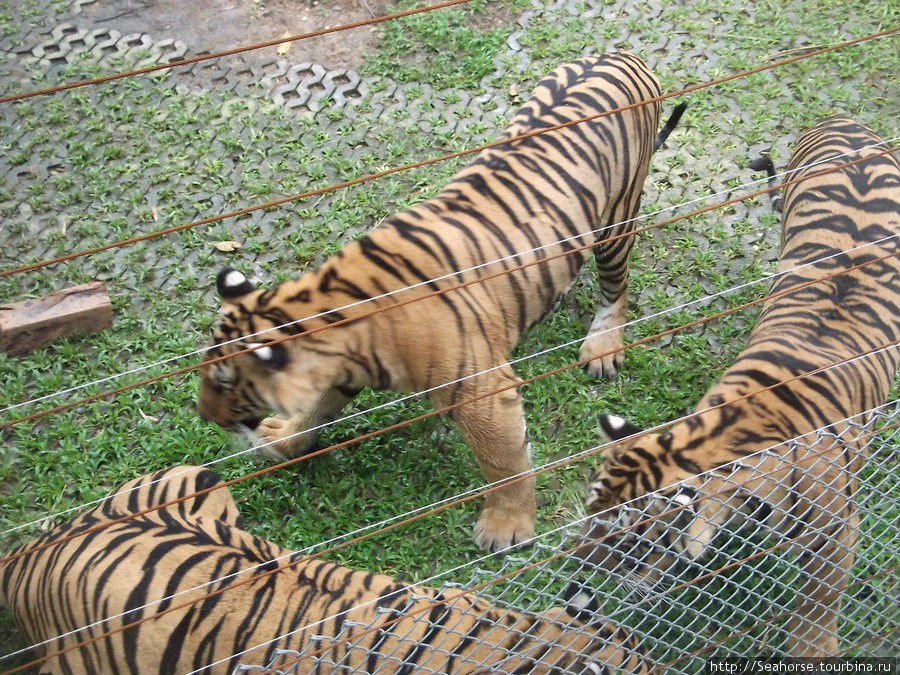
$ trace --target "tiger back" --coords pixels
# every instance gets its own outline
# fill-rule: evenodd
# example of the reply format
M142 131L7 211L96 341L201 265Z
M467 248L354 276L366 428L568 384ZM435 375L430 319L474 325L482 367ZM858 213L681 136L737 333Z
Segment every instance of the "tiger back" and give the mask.
M0 602L11 609L16 624L31 641L45 643L37 651L47 659L40 671L73 673L172 672L231 673L239 663L265 663L280 667L297 666L296 672L347 670L370 672L495 672L604 672L605 666L634 673L649 670L633 635L607 624L582 625L561 609L552 609L539 616L488 605L484 600L454 589L407 586L385 575L351 570L327 561L304 557L249 534L240 527L240 515L229 493L210 470L184 466L150 474L127 483L97 507L18 549L0 568ZM147 514L142 511L199 490L213 491ZM129 515L136 516L95 531L90 530Z
M623 329L631 233L658 127L660 86L638 57L622 52L583 59L561 66L542 80L498 140L508 139L591 117L596 118L484 150L433 198L397 214L308 273L270 290L259 289L239 270L223 269L216 282L222 306L209 357L233 357L202 368L198 412L223 428L253 430L275 460L309 451L315 441L315 428L331 419L363 388L426 392L435 406L458 406L450 413L490 483L529 471L531 466L518 379L506 359L526 329L543 317L574 279L593 248L601 282L597 313L580 353L592 374L613 376L622 359ZM495 550L528 539L534 532L533 478L527 476L490 493L476 526L476 543ZM630 109L599 117L622 106Z
M601 417L602 428L615 442L590 482L586 504L593 514L661 489L652 499L627 504L608 518L595 518L585 534L589 540L611 537L595 549L586 544L582 557L615 566L624 564L638 580L654 581L682 557L695 560L706 550L718 528L744 514L793 545L803 576L797 605L788 620L785 650L794 657L838 654L837 623L841 595L853 563L858 521L855 504L856 474L862 465L868 411L885 403L900 363L900 260L900 162L873 145L883 143L872 131L842 116L821 121L797 141L787 179L805 179L784 189L782 247L777 276L768 298L743 352L696 406L697 413L660 434L641 435L638 429L617 416ZM867 160L821 175L813 175L860 158Z

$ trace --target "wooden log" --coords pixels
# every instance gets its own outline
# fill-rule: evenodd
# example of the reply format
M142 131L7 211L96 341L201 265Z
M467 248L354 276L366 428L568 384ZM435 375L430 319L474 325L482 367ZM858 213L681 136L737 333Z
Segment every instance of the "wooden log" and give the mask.
M0 305L0 347L12 356L20 356L54 340L74 335L94 333L111 327L113 322L111 303L102 283L92 282L87 284L66 288L41 298L12 304Z

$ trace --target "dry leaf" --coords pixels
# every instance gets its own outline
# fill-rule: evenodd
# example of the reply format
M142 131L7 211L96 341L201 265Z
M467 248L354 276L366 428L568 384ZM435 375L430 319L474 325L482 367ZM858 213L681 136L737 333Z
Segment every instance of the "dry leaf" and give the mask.
M242 245L236 241L231 240L227 241L214 242L213 246L219 251L224 252L231 252L240 249Z
M509 85L508 91L508 95L512 98L514 98L518 96L518 89L516 84L514 83L513 83Z
M152 207L151 211L152 213L152 218L154 222L158 222L158 212L156 207Z
M293 42L284 42L279 44L276 50L278 55L286 55L290 50L292 46ZM291 36L291 32L285 32L279 37L286 38Z
M146 421L151 422L158 422L159 418L145 414L139 407L139 413L142 418Z

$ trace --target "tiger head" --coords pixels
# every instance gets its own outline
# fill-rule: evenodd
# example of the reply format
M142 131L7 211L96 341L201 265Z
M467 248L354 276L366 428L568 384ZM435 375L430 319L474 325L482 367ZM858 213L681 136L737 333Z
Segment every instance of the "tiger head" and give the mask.
M644 434L636 427L617 415L601 415L600 420L603 433L612 443L603 465L591 475L585 505L590 516L581 534L582 545L575 552L576 558L592 567L605 570L630 587L646 590L663 581L683 574L686 568L692 568L711 541L719 526L720 504L712 504L697 498L698 490L691 484L680 484L661 491L644 476L644 471L652 475L652 464L643 464L650 456L660 457L671 443L670 434Z
M696 504L696 491L685 486L669 494L649 496L618 507L613 512L594 516L587 520L580 536L581 544L574 554L583 565L612 574L615 580L630 588L646 591L663 582L669 583L689 571L700 568L697 562L718 529L703 517L702 510Z
M602 433L611 444L603 464L591 476L585 503L590 517L581 533L582 543L574 556L590 566L610 571L628 586L645 590L666 581L705 569L701 559L712 543L713 538L724 528L734 527L748 521L755 524L765 523L771 514L771 507L747 489L745 470L755 476L760 475L743 463L727 462L727 469L703 474L687 458L674 452L704 436L702 415L685 419L665 433L647 434L617 415L600 415Z
M231 431L252 431L257 429L264 418L272 414L290 424L285 427L289 436L275 446L262 447L261 453L276 459L308 452L315 442L316 432L300 433L332 419L362 386L355 386L356 371L342 358L341 337L346 331L327 331L328 337L303 334L325 323L311 302L316 281L310 274L270 290L258 289L239 270L223 269L217 277L217 289L222 305L212 344L205 356L207 360L223 359L201 367L198 412L203 418Z

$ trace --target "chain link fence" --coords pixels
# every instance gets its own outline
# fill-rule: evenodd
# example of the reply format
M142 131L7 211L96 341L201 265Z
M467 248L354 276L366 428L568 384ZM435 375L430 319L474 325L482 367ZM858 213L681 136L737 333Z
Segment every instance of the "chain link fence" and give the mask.
M499 567L475 567L467 584L448 584L409 599L406 608L379 611L366 626L346 621L336 635L318 635L299 648L289 648L289 637L246 653L234 673L376 672L401 672L417 647L431 653L414 672L464 672L500 669L525 643L544 642L548 654L573 632L615 641L628 634L636 638L642 660L650 669L668 673L697 673L710 658L823 654L823 650L850 656L885 656L899 654L897 569L899 560L900 487L895 476L900 444L900 406L894 401L851 423L839 424L757 454L672 490L627 504L539 537L532 547L500 557ZM420 611L399 630L390 621L423 601L430 608L458 609L476 623L491 622L490 630L510 633L489 655L479 652L477 660L458 657L473 621L445 621L448 612ZM514 618L525 612L548 617L564 631L542 634L506 628L513 620L497 619L496 609ZM583 672L601 672L595 642L575 658ZM390 648L372 653L370 633L391 634ZM571 672L571 660L556 671L545 659L550 672ZM562 606L579 619L557 612ZM357 665L378 662L375 670ZM620 627L612 636L608 626ZM473 596L488 603L473 603Z

